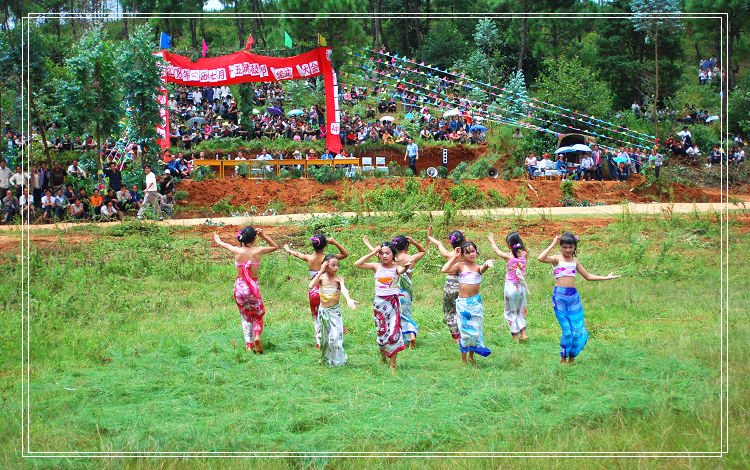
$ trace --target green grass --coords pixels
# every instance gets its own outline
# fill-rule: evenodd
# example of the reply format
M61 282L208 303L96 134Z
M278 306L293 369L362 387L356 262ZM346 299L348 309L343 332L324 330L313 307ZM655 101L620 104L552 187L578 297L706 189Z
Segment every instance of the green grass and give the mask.
M441 258L434 247L415 272L415 317L421 326L417 349L400 353L395 376L379 363L372 319L372 273L354 269L353 261L365 252L360 238L367 233L374 242L405 232L423 240L427 220L418 215L410 222L370 218L336 221L332 232L352 253L340 269L354 298L363 302L357 311L345 310L347 366L333 369L319 365L306 293L307 269L300 261L275 252L262 260L260 276L265 305L264 356L246 353L231 290L236 272L227 254L206 237L136 222L112 227L75 227L73 235L93 234L92 241L78 245L66 243L64 233L53 248L31 250L30 446L33 451L110 451L151 452L209 451L260 452L649 452L718 451L720 446L719 225L712 216L645 218L625 213L604 229L581 232L580 258L591 273L604 274L612 270L624 275L622 280L596 284L578 280L591 339L574 367L559 365L559 329L549 300L552 283L550 266L529 260L529 343L514 346L502 316L503 264L484 276L485 340L494 353L465 368L443 322ZM0 410L0 465L4 468L280 468L359 468L373 466L373 459L313 457L251 460L185 459L20 459L20 326L18 288L20 270L13 252L3 255L4 285L0 292L4 327L0 333L3 406ZM748 392L745 386L748 374L748 281L745 270L750 238L731 227L730 417L730 456L721 461L704 459L427 459L392 457L376 462L389 467L475 468L521 465L537 468L595 466L608 468L748 466ZM478 241L482 258L490 254L485 231L507 234L508 224L485 219L466 220L468 235ZM301 247L321 222L300 225L290 237L276 239ZM549 241L525 237L534 257ZM574 230L576 219L563 219Z

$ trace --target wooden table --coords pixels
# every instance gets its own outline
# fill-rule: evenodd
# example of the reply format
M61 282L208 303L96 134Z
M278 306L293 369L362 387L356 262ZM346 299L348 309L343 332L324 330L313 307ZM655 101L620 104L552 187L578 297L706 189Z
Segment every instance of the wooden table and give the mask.
M277 175L281 166L301 166L303 171L304 177L308 178L308 170L310 166L317 166L328 165L332 166L339 165L360 165L360 160L357 158L341 158L337 159L319 159L305 160L301 159L263 160L258 159L246 160L219 160L213 159L207 160L195 159L193 162L194 166L204 165L207 166L219 166L219 178L225 177L225 167L235 167L242 163L247 163L250 168L262 168L266 166L270 167Z

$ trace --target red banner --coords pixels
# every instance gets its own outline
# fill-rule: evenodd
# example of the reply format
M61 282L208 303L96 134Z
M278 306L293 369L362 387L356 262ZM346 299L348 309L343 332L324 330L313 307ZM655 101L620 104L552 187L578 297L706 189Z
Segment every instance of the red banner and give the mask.
M170 139L169 124L167 102L167 95L168 91L166 87L167 82L166 69L162 70L161 77L163 84L158 90L156 97L160 105L159 111L162 122L157 127L157 133L160 137L156 140L156 144L161 146L163 150L170 146ZM164 56L164 51L160 51L153 54L163 58Z
M241 51L224 56L211 58L202 58L192 62L189 58L164 51L160 51L167 63L165 70L166 81L192 86L218 86L249 82L266 82L309 78L323 74L326 97L326 144L329 150L338 153L342 150L340 138L340 115L338 105L338 88L336 75L332 68L330 59L332 50L326 47L320 47L300 55L286 58L278 58L256 55L246 51Z

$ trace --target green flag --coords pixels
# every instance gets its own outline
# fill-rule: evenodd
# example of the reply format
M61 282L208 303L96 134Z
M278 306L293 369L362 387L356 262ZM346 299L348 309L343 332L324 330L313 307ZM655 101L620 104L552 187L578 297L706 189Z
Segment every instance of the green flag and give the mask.
M285 46L289 48L292 48L293 45L291 37L290 37L286 31L284 32L285 38Z

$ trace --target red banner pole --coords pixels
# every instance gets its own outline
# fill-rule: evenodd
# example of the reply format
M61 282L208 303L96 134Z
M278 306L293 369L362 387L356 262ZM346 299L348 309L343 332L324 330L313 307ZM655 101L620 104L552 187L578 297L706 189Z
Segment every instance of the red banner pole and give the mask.
M319 62L321 65L321 71L323 75L326 98L326 145L329 150L338 154L343 149L340 138L340 115L338 99L338 88L337 77L332 67L331 62L332 48L319 47Z
M161 124L158 125L156 130L159 137L156 141L157 145L161 145L162 151L170 146L169 118L168 111L168 91L166 87L167 81L167 74L166 65L162 67L161 77L163 85L159 89L157 93L157 100L160 105L159 113L162 120ZM155 53L153 54L164 59L164 50Z

